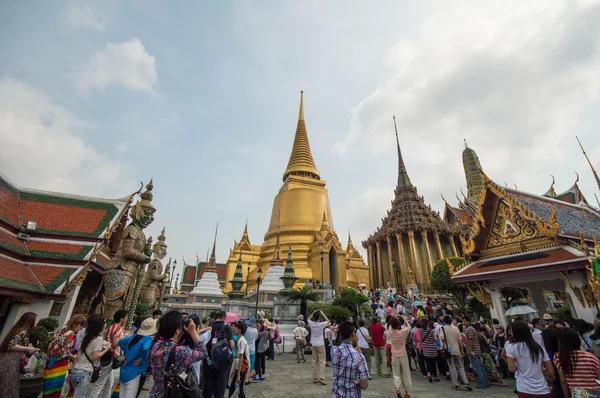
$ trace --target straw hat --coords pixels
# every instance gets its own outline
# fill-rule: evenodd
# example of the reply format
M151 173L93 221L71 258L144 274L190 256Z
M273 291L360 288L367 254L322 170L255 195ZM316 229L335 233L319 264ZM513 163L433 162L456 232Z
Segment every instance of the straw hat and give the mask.
M270 321L266 320L264 320L264 327L268 329L272 329L272 325Z
M157 320L152 318L146 318L142 323L140 328L138 329L137 334L141 336L147 336L154 335L157 331Z
M551 315L547 313L544 313L543 315L543 319L546 320L551 320L553 319Z

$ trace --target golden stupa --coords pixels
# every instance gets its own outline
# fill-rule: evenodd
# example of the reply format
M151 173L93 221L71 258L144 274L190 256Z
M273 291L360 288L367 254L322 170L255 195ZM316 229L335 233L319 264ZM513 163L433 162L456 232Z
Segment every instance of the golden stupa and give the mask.
M263 279L267 273L271 263L278 264L277 257L280 252L287 252L287 247L291 244L295 273L298 278L295 286L300 287L309 279L326 283L336 289L346 286L356 287L361 283L368 284L369 271L360 253L355 249L348 235L348 243L344 249L334 229L326 184L320 177L311 153L304 117L303 95L301 91L299 116L291 155L286 169L283 175L283 184L274 200L269 227L262 246L251 245L246 224L240 243L235 241L227 262L227 284L224 292L232 291L230 281L233 277L241 252L243 264L243 275L245 280L249 281L248 289L256 288L257 272L259 266L263 270ZM276 250L279 234L279 244L284 250Z

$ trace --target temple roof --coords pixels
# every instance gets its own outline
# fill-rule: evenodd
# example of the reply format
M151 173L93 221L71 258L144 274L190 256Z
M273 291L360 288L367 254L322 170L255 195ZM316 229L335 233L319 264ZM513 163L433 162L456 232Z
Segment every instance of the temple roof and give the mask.
M439 213L435 212L431 207L425 204L423 197L418 195L416 187L412 185L406 169L400 148L398 136L396 130L398 158L398 180L394 198L391 209L387 213L386 217L382 219L382 226L373 234L368 238L366 242L382 240L389 236L393 236L397 233L406 232L410 230L415 231L436 231L442 234L453 234L458 233L457 227L448 223L441 219Z
M292 174L320 180L320 175L315 165L310 148L304 117L303 90L301 92L300 108L296 132L291 155L283 177L284 182L287 180L288 176Z

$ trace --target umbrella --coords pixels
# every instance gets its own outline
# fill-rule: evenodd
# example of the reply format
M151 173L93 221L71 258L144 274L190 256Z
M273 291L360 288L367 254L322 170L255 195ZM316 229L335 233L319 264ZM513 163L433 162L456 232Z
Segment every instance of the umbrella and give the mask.
M240 319L239 315L231 312L227 312L224 321L225 324L228 324L232 322L236 322L240 320Z
M366 284L362 283L363 284L359 284L358 287L362 288L366 288Z
M524 315L533 313L537 312L537 310L527 305L516 305L518 306L511 307L505 314L505 316L516 315Z
M420 306L424 307L427 305L422 301L418 300L413 302L412 303L413 308L418 308Z

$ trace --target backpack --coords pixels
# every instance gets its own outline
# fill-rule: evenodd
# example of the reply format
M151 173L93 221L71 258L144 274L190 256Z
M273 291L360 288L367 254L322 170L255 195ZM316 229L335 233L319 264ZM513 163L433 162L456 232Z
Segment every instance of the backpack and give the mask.
M175 364L175 355L177 346L172 346L164 371L164 398L193 398L202 397L202 390L199 385L196 375L196 372L190 368L187 373L185 373L183 377L179 374L177 374Z
M214 367L219 370L227 370L232 356L232 352L229 343L226 338L226 334L224 330L225 326L225 324L217 333L217 342L212 345L210 355L211 360Z

